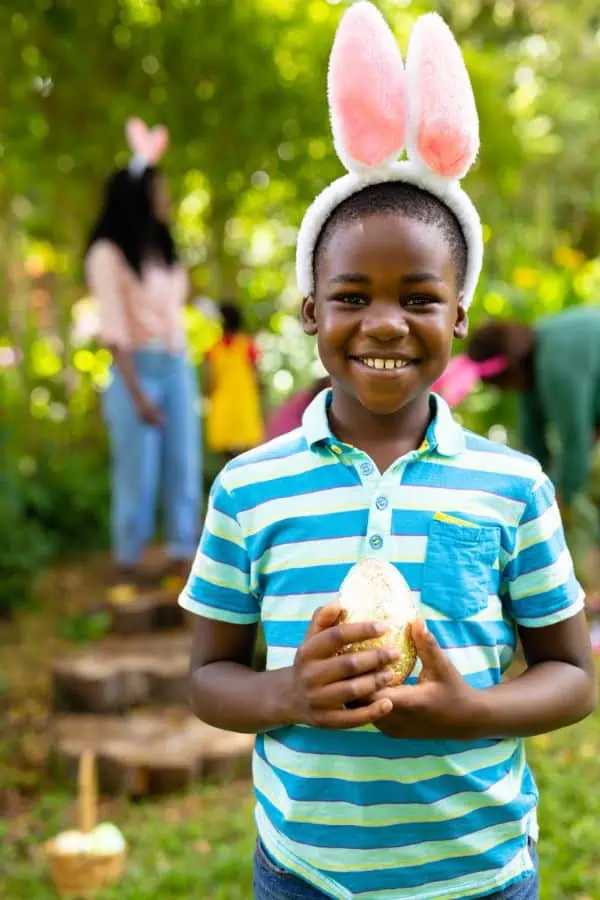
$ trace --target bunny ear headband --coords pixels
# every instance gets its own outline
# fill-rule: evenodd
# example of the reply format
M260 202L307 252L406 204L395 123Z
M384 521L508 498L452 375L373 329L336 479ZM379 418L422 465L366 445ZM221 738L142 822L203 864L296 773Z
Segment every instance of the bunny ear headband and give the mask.
M157 164L164 154L168 145L169 135L165 126L160 125L150 129L140 118L131 118L127 120L125 128L126 138L133 155L129 164L129 171L134 176L139 176L149 166Z
M397 181L413 185L436 196L454 213L463 231L468 252L464 294L464 307L470 305L479 277L483 256L482 226L477 211L458 183L475 161L479 146L478 117L470 80L459 47L445 22L434 12L419 17L412 31L405 68L397 42L378 9L366 0L359 0L344 13L337 30L330 58L328 82L329 107L336 153L349 173L333 182L318 196L306 212L298 236L296 264L298 286L304 298L314 291L313 264L314 250L324 224L343 201L369 185ZM396 161L406 146L408 160Z

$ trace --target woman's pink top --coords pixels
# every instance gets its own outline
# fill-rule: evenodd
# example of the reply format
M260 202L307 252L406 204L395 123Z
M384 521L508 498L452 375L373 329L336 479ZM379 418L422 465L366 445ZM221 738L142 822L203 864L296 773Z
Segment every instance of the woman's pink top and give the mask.
M189 278L184 268L178 264L171 267L155 263L144 263L141 279L129 265L120 250L108 240L102 239L92 245L85 260L85 269L88 285L97 300L99 309L99 337L105 344L131 350L149 346L160 346L172 352L182 351L185 344L182 312L189 292Z

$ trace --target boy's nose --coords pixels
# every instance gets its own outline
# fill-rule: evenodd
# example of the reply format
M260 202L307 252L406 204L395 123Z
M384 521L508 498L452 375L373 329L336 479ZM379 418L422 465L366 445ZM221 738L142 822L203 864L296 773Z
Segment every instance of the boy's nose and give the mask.
M374 305L368 309L367 315L363 318L362 327L363 334L370 338L383 342L387 342L405 337L408 333L409 329L405 317L401 308L389 309L376 309Z

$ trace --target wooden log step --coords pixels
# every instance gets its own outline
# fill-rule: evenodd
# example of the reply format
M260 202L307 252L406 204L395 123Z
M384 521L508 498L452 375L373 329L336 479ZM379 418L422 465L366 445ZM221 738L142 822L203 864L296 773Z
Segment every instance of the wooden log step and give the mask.
M177 604L178 592L166 590L157 590L146 592L137 592L131 586L119 586L109 591L106 602L111 621L111 629L115 634L129 635L183 627L187 621L185 611Z
M202 723L183 708L137 711L124 716L65 715L54 717L51 733L52 760L72 778L83 750L90 748L96 755L100 788L104 793L137 796L164 794L185 788L199 778L224 780L250 774L254 736L223 731Z
M185 630L130 637L108 637L89 650L77 652L54 661L52 671L54 709L69 712L106 713L122 712L143 704L181 705L187 703L191 634Z

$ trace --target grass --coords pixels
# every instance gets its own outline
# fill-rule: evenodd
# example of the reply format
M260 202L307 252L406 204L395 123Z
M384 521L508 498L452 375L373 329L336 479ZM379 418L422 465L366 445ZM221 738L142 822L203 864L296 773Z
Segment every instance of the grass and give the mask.
M42 852L43 841L74 823L73 792L50 781L46 772L44 738L48 703L47 680L39 655L50 658L66 646L57 636L61 620L79 610L85 600L76 573L66 570L49 583L44 607L26 614L10 625L0 626L0 650L2 657L0 692L0 817L3 802L5 818L0 818L0 900L56 900ZM121 799L103 802L100 818L116 822L126 835L130 850L126 875L120 886L97 895L100 900L251 900L251 862L255 837L250 783L242 781L220 786L206 786L161 801L137 802ZM529 740L529 758L541 792L540 827L541 900L600 900L600 847L596 842L600 813L600 712L575 727Z

